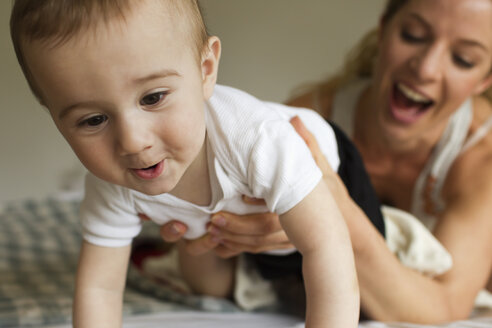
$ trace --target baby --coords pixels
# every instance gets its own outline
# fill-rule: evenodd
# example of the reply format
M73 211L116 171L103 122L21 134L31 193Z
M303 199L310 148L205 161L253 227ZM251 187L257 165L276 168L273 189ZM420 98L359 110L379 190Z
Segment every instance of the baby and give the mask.
M205 233L210 214L223 210L241 213L258 212L259 208L243 205L241 195L265 199L268 210L278 213L284 230L303 258L303 273L307 298L306 327L356 327L359 313L359 293L349 235L343 219L307 147L289 123L289 119L298 115L315 135L334 169L338 166L337 144L331 127L313 112L260 101L243 92L216 84L221 45L218 38L208 35L196 0L64 0L16 0L12 11L11 32L18 59L34 94L48 110L57 127L89 172L86 182L86 193L80 212L84 240L80 255L74 304L74 327L121 327L122 299L132 238L139 233L141 226L137 213L145 213L160 225L174 218L185 218L190 229L186 238L195 238ZM233 281L233 263L210 253L196 258L180 251L181 269L185 278L196 291L219 296L227 294Z

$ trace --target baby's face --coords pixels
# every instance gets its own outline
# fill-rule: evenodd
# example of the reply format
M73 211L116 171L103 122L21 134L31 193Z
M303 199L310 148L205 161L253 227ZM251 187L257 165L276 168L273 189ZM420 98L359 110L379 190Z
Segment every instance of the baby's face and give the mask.
M211 62L198 63L192 44L164 14L158 2L146 1L126 17L126 22L115 19L70 40L62 45L51 47L38 43L29 44L25 48L27 62L45 102L56 125L87 169L101 179L151 195L169 192L175 187L203 148L205 136L204 101L210 97L213 83L203 78L210 73Z

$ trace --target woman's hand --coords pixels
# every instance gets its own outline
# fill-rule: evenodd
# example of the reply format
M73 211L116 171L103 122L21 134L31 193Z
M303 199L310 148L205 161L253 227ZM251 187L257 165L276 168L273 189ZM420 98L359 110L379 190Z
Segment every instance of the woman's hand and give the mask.
M205 253L215 248L219 245L219 240L209 233L199 238L194 240L186 241L186 251L192 255L200 255ZM181 240L187 231L187 226L183 223L177 220L173 220L161 226L160 231L160 235L165 242L170 243L175 243ZM151 220L144 214L140 213L139 215L140 219L145 220Z
M286 235L280 225L278 216L273 213L263 213L243 215L238 215L227 212L220 212L213 215L210 222L207 227L208 233L200 238L186 242L186 250L191 254L198 255L213 250L222 258L229 258L244 252L257 253L275 249L282 249L293 248ZM179 241L187 231L187 226L181 222L177 221L171 221L160 227L160 234L164 241L171 243ZM263 200L251 198L244 196L243 199L246 203L258 205L263 203ZM146 219L146 215L140 214L141 219Z
M332 168L322 152L313 134L305 127L300 118L296 116L290 120L297 133L301 136L307 145L317 165L322 172L324 180L331 192L343 215L347 213L348 207L353 208L355 204L350 197L345 185L337 173Z
M238 255L243 252L254 253L258 253L276 249L286 249L294 247L288 239L280 224L278 215L271 213L259 213L242 215L238 215L228 212L220 212L213 215L211 219L211 223L208 230L210 235L216 238L221 242L215 250L219 256L226 258ZM264 204L263 200L256 199L243 196L243 201L249 204Z

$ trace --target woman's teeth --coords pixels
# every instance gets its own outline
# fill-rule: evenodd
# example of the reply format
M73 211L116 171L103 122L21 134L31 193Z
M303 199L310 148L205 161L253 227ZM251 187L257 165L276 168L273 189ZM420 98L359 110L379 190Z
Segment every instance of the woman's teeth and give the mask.
M410 100L414 102L426 105L427 104L431 104L432 100L427 98L420 94L412 90L406 86L398 82L397 87L409 100Z
M407 86L399 83L393 85L391 104L390 109L395 119L406 124L411 124L415 122L430 108L434 105L434 101L411 89Z

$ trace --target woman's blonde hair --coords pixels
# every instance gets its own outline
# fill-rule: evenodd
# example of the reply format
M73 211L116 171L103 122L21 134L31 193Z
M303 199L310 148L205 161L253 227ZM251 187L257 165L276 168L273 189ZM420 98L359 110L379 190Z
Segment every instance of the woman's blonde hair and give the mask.
M378 54L378 29L375 28L365 35L353 49L347 55L343 66L339 73L320 83L315 87L317 92L322 94L327 91L336 89L344 85L357 78L370 78L373 74L375 60ZM394 16L409 0L388 0L381 18L381 26L384 27ZM492 102L492 86L482 93L488 100Z

